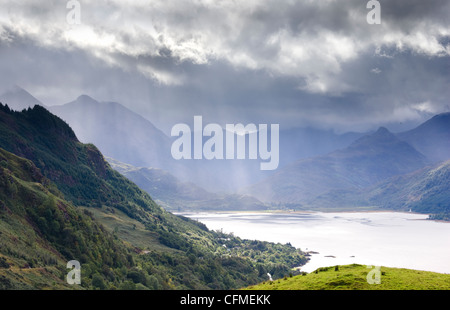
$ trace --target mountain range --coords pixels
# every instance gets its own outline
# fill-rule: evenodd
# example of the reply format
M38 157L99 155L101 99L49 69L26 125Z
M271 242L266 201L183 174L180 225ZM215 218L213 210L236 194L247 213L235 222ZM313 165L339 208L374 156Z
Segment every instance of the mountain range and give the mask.
M393 176L371 186L361 189L350 188L339 190L331 190L322 195L318 195L309 202L309 208L328 209L339 208L348 210L369 209L401 211L406 212L410 211L431 214L431 218L446 220L450 220L450 205L449 201L450 181L450 161L445 161L425 167L407 174Z
M398 175L383 181L371 187L364 189L361 193L369 205L377 205L384 209L405 210L409 210L422 213L446 214L450 214L450 204L449 200L450 184L450 160L432 165L404 175Z
M444 161L450 159L450 112L442 113L434 116L430 119L417 127L408 131L399 133L397 135L400 139L407 142L420 152L426 156L431 162L435 163Z
M168 172L184 182L190 182L213 192L228 192L233 191L267 177L271 173L259 170L259 162L250 160L212 161L200 160L175 161L170 154L171 145L175 138L169 137L159 130L149 121L117 103L99 102L87 96L83 95L71 103L50 107L51 111L69 123L83 142L93 142L106 155L119 161L138 167L145 167L158 168ZM320 130L309 128L294 128L282 132L280 139L280 153L283 155L279 166L286 165L291 160L325 153L332 150L336 147L344 146L362 134L352 133L337 135L330 131Z
M336 150L329 151L324 147L281 167L277 172L246 188L242 194L228 194L212 192L195 183L180 179L168 170L146 164L149 157L155 166L166 161L164 153L169 139L148 121L116 103L100 103L87 96L81 96L58 112L81 120L75 131L66 122L32 99L26 91L17 88L2 98L18 98L7 106L0 103L0 289L233 289L265 280L268 272L275 278L284 276L294 268L308 261L303 252L291 246L259 241L243 240L231 234L209 230L205 225L167 211L185 208L195 210L266 210L269 206L319 210L345 207L353 211L365 206L370 209L412 211L433 214L432 219L450 219L450 170L449 153L450 113L438 114L413 130L395 134L382 127L374 133L339 135L342 140L332 145ZM79 142L77 131L81 132L86 140L110 136L102 147L125 158L134 157L138 164L140 159L145 166L134 165L111 158L107 159L95 144ZM65 280L66 262L75 259L83 265L82 285L70 286ZM227 178L214 169L201 171L211 180ZM135 141L131 137L134 132L144 127L148 135L137 133ZM146 150L153 153L148 157L136 154ZM324 134L327 140L335 134ZM114 140L118 146L110 147ZM156 142L149 141L160 136Z
M211 192L231 192L254 183L272 174L260 170L258 160L224 160L220 161L196 160L175 161L171 155L171 145L175 138L170 137L155 127L151 122L122 105L114 102L100 102L86 95L82 95L73 101L57 106L47 107L50 111L64 120L72 127L80 141L95 144L103 154L118 161L138 167L146 167L162 169L184 182L191 182ZM280 168L295 160L312 156L325 154L337 148L346 146L364 134L358 133L335 134L333 131L299 127L286 129L281 128L280 139ZM44 106L41 102L19 86L15 89L0 97L11 108L19 111L28 106L22 104L25 97L34 99L27 99L27 102L38 104Z
M4 105L0 106L0 288L6 289L219 289L237 288L266 279L267 271L280 277L287 274L291 268L305 263L307 259L302 252L292 246L245 240L220 232L210 231L205 225L181 216L177 216L163 209L144 191L112 168L95 145L81 143L71 128L62 120L40 105L17 112ZM71 286L65 280L67 261L78 260L82 268L81 285ZM233 251L239 247L240 255L230 255L228 250ZM266 252L258 251L261 247L273 250Z
M45 107L43 103L30 94L29 92L17 85L14 85L1 94L0 95L0 101L8 104L11 109L18 111L31 107L32 109L35 105L39 105Z
M170 157L170 140L166 135L155 127L152 123L121 105L113 102L99 102L88 96L84 95L78 97L75 101L59 106L52 106L49 110L70 124L81 141L95 144L106 156L112 156L117 159L135 165L150 165L154 167L164 167L168 166L167 162Z
M254 210L267 210L271 207L263 203L257 199L251 196L242 194L230 194L209 192L195 184L191 182L183 182L168 172L158 168L136 167L123 163L111 158L107 159L112 168L116 170L132 181L142 189L151 195L155 200L159 204L169 211L209 211L213 210L216 211L239 210L243 211Z
M408 175L440 164L450 158L450 113L439 114L409 131L394 133L383 127L374 132L335 134L334 132L309 128L293 128L280 131L280 167L274 172L261 172L256 161L243 160L227 161L174 161L169 152L173 138L167 136L149 121L118 103L97 101L83 94L71 103L48 108L69 123L82 141L94 143L107 157L112 167L136 183L168 210L207 210L254 209L258 210L277 207L326 208L346 205L354 208L360 205L387 206L381 199L369 199L370 194L361 196L361 192L374 192L377 186L388 188L387 182L395 182L393 178ZM17 103L21 97L33 97L24 90L17 87ZM384 190L385 200L394 199ZM14 98L14 92L9 92L9 98ZM416 197L422 195L417 187Z
M276 202L299 209L319 209L323 210L338 209L352 210L371 209L410 211L433 214L432 218L449 219L450 209L450 175L449 171L450 147L450 113L442 113L431 118L419 126L408 131L395 134L382 127L374 133L363 136L345 148L331 152L326 155L302 159L280 170L272 176L243 190L265 202Z
M335 151L323 156L318 156L306 159L302 159L278 171L272 176L261 182L250 187L247 192L264 201L271 201L291 203L306 203L311 199L328 191L332 190L354 188L363 188L376 183L394 175L408 173L423 167L427 164L427 158L406 142L402 141L382 126L375 133L364 136L356 140L348 147Z

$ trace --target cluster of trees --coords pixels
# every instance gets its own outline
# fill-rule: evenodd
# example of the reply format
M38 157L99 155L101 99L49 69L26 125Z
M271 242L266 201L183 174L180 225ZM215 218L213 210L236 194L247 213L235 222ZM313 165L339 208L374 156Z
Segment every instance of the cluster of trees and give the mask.
M242 240L234 236L208 230L205 225L185 217L179 217L163 211L152 213L152 220L147 222L147 230L157 233L159 242L172 250L163 252L154 250L142 255L133 251L132 247L125 246L117 236L109 232L97 222L92 212L85 208L81 209L66 201L61 193L44 177L36 172L36 168L31 161L20 158L1 150L0 185L0 199L2 203L0 210L0 217L4 226L11 228L6 232L16 237L8 239L0 226L0 254L6 256L0 262L0 268L9 268L10 265L22 268L44 268L55 267L53 271L63 284L67 273L66 262L74 258L79 259L82 266L82 287L89 289L220 289L240 288L249 284L264 281L268 271L281 277L289 273L290 266L301 263L301 252L288 245L276 245L265 242ZM195 235L199 242L194 242L190 236ZM180 235L180 230L189 233Z
M54 287L53 281L66 286L67 262L74 259L78 260L82 267L81 287L92 289L222 289L238 288L266 280L267 272L283 276L289 274L291 268L306 261L302 254L289 245L275 245L242 240L233 236L210 231L202 224L184 217L175 216L158 206L149 195L110 167L95 146L79 142L68 125L42 107L15 112L0 104L0 149L0 187L0 256L7 260L1 264L23 268L43 268L41 274L44 279L49 272L48 283L43 283L42 287ZM100 224L92 211L117 210L146 229L145 233L154 236L155 243L144 253ZM19 276L15 281L11 275L7 282L22 281Z

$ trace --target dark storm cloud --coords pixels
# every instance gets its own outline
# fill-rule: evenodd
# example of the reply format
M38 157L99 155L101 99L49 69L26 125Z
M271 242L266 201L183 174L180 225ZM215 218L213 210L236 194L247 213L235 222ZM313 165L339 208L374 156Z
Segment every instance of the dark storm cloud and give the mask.
M69 25L66 21L66 1L46 1L42 3L25 0L18 4L14 1L2 1L3 10L0 15L1 84L20 84L47 104L60 104L70 101L84 92L100 100L118 101L143 114L167 132L175 122L191 120L194 114L201 114L212 122L278 122L284 127L310 125L346 130L365 130L377 125L421 120L430 115L448 110L449 82L450 29L449 25L450 5L449 1L381 1L382 25L369 25L366 21L366 1L134 1L81 1L81 25Z

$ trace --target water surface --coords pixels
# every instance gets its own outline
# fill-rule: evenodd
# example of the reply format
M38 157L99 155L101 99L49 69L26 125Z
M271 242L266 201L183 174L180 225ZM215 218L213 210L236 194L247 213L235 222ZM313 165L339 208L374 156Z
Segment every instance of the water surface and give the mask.
M319 267L356 263L366 265L396 267L439 272L444 273L450 273L450 223L446 223L424 220L429 216L422 214L387 212L321 213L200 213L182 214L204 223L209 229L216 230L220 229L228 233L232 232L243 239L260 240L273 242L288 243L305 251L319 252L311 255L311 260L300 269L309 273Z

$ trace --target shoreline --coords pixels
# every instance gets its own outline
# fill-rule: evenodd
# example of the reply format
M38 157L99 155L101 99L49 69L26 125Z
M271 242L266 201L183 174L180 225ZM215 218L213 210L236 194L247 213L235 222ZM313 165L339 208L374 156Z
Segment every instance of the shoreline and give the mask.
M209 211L205 210L203 211L174 212L170 212L175 215L187 216L197 214L224 214L222 215L230 214L318 214L322 213L326 214L339 213L348 213L352 214L361 213L391 213L410 214L427 216L427 218L421 219L409 219L415 221L431 221L446 224L450 224L450 221L429 219L430 214L426 213L422 213L407 211L381 210L369 210L359 211L355 210L349 211L342 210L330 211L316 210L318 211L310 210L299 210L295 211L283 210L240 210L234 211L230 210L222 211L213 210Z
M255 211L246 210L244 211L216 211L210 212L206 211L179 213L201 222L202 214L206 223L209 217L216 220L221 221L221 219L233 221L233 214L238 222L241 217L247 220L252 220L252 215L257 219L264 219L273 215L275 217L285 215L288 219L290 215L294 219L297 214L312 215L316 214L318 218L323 217L329 220L334 220L334 217L341 217L340 214L345 218L345 214L352 218L370 218L372 213L374 217L379 218L376 214L386 214L381 216L381 220L385 217L390 218L390 213L393 217L409 221L411 224L416 221L429 221L431 225L434 222L439 222L434 220L428 220L427 214L412 212L385 210L373 210L345 212L347 211L334 212L312 211L313 210L303 211L271 210ZM300 246L295 245L295 247L301 249L309 260L303 266L297 266L302 271L310 272L309 269L316 266L319 268L328 265L341 264L342 261L347 261L347 256L322 247L314 246L311 244ZM348 253L348 261L351 263L361 261L362 256L357 253ZM418 270L424 270L433 271L425 267L414 269ZM250 237L250 239L255 238L258 240L267 240L260 237ZM433 272L447 273L446 269ZM412 268L403 265L396 268ZM239 233L235 231L235 235L240 236ZM446 229L443 225L442 229ZM277 242L285 242L285 240ZM353 216L350 214L357 214ZM249 238L247 235L245 238Z
M362 211L354 210L350 211L340 210L333 211L315 210L298 210L294 211L284 210L279 210L273 209L275 210L226 210L224 211L210 210L194 211L194 210L182 212L170 212L176 215L191 214L304 214L327 213L327 214L334 213L395 213L410 214L423 215L429 216L430 214L421 213L415 212L404 211L384 210L368 210ZM436 221L446 222L448 221L437 220L433 220Z

